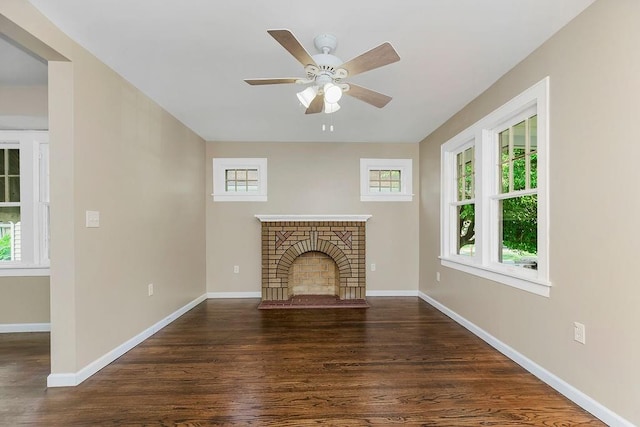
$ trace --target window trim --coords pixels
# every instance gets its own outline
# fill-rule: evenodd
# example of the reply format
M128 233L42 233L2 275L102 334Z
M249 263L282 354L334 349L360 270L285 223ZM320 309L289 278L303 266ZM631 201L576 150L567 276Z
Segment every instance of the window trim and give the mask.
M365 202L375 202L379 201L386 202L411 202L413 199L412 184L413 180L412 167L413 159L382 159L360 158L360 201ZM397 193L390 193L371 192L369 188L369 172L372 170L401 170L401 191Z
M549 233L548 172L549 117L549 76L542 80L443 144L441 148L441 265L466 272L539 295L549 297L551 284L549 278ZM537 141L538 161L537 177L538 183L536 190L538 197L538 269L534 270L511 266L497 262L493 253L499 245L497 229L499 225L497 212L498 202L504 196L498 192L496 167L498 150L495 143L498 133L510 123L516 123L522 116L530 113L533 108L538 117ZM473 145L475 146L475 176L476 250L473 256L458 255L454 249L456 244L451 203L456 200L454 191L455 163L456 154Z
M21 215L23 246L23 259L19 261L4 261L0 263L0 277L17 276L46 276L50 275L48 251L48 220L47 215L49 203L49 181L48 170L49 136L47 131L9 131L1 130L0 135L0 147L16 145L20 148L21 191Z
M212 194L214 202L231 202L250 201L267 202L267 158L213 158L213 192ZM258 169L258 190L254 192L237 192L227 191L225 187L225 179L226 171L232 169Z

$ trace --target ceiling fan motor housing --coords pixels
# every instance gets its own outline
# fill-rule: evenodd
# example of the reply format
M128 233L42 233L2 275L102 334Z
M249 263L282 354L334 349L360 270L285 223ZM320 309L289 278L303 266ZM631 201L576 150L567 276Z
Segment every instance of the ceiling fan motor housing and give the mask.
M337 44L337 39L334 35L328 34L322 34L314 37L314 45L319 52L324 53L329 53L333 52L336 48Z

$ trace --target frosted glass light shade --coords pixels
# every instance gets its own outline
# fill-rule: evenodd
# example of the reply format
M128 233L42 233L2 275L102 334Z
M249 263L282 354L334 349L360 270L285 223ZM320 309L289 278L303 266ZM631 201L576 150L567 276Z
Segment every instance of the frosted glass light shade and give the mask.
M325 101L329 103L337 103L340 99L342 95L342 89L338 86L332 83L327 83L324 87L324 93Z
M331 113L333 113L339 110L340 109L340 105L336 102L337 103L330 103L325 100L324 107L324 112L328 114Z
M302 91L297 93L297 96L302 105L306 108L308 108L310 104L316 96L317 94L317 89L315 86L311 86Z

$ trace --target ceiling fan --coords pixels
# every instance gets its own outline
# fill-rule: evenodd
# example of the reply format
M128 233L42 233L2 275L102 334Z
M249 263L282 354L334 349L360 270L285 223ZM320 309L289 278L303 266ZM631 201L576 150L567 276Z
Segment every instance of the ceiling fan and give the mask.
M323 112L330 113L337 111L340 107L338 103L343 93L351 96L379 108L384 107L392 98L383 94L352 83L344 83L343 79L399 61L400 57L390 43L386 42L344 63L337 57L332 54L338 44L335 36L328 34L319 35L314 40L314 45L320 53L311 56L288 29L277 29L266 31L304 66L306 77L244 79L249 85L295 84L310 85L297 94L300 101L306 108L305 114L311 114Z

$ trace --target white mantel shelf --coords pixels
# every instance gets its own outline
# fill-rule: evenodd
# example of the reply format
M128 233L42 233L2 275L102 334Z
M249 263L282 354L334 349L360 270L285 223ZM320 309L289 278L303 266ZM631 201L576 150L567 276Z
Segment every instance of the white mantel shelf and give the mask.
M262 222L273 222L318 221L331 221L338 222L342 221L365 222L373 215L268 215L258 214L254 216Z

